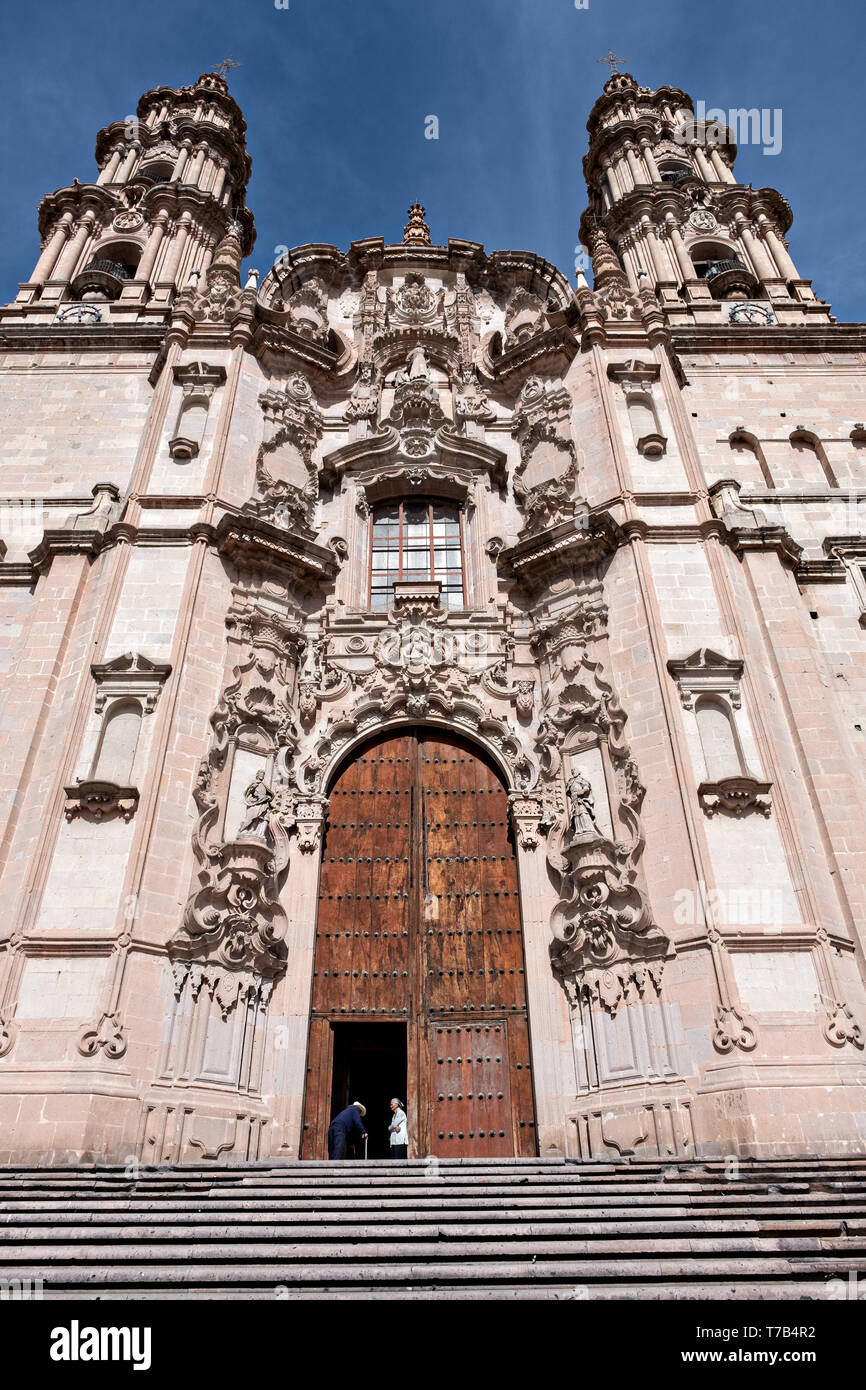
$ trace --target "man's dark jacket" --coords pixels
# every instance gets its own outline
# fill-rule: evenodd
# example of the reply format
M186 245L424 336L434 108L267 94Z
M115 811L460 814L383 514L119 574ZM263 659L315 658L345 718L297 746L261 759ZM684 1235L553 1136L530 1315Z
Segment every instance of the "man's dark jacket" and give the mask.
M356 1131L360 1138L366 1133L359 1110L355 1105L350 1105L331 1120L331 1127L338 1127L344 1130L347 1137Z

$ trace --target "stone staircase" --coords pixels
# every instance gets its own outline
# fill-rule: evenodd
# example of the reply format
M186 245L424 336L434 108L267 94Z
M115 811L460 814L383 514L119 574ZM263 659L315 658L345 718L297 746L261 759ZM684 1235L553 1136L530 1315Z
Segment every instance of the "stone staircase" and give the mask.
M825 1299L855 1278L866 1281L866 1157L853 1159L742 1160L732 1181L723 1161L584 1163L559 1159L257 1164L223 1168L208 1166L145 1170L134 1180L120 1168L0 1169L0 1279L42 1279L45 1299L272 1299Z

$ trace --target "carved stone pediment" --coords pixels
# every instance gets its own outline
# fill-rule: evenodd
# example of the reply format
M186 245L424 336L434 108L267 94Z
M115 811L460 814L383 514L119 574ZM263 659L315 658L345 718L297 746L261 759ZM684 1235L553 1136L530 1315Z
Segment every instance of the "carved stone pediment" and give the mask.
M711 693L725 693L733 708L739 708L741 703L740 683L745 663L740 659L728 658L708 648L702 648L683 659L672 659L667 662L668 670L678 685L682 706L692 710L696 696Z
M135 697L141 702L142 713L150 713L154 710L163 684L171 672L171 664L152 662L142 654L129 652L104 663L92 663L91 670L97 689L94 707L97 713L103 711L108 702L116 698Z

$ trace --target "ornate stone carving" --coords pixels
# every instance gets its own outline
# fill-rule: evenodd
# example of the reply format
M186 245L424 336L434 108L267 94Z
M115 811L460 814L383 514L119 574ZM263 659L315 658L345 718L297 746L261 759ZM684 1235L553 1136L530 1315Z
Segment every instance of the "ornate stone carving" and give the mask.
M693 710L695 698L706 693L723 693L735 710L741 707L740 683L744 667L743 660L728 658L708 648L697 650L685 659L671 659L667 664L669 672L677 682L681 703L684 709Z
M546 837L559 818L559 810L551 795L542 793L511 792L509 796L509 809L519 844L523 849L533 850L538 847L541 837Z
M481 387L475 367L463 373L455 400L455 410L457 418L465 428L468 423L483 425L491 423L495 418L495 412L489 403L488 397Z
M514 474L513 486L515 498L523 512L525 524L521 535L528 536L550 528L575 516L578 500L575 496L576 462L574 447L566 431L571 405L570 398L562 386L555 387L532 376L524 385L517 402L511 425L512 432L520 444L520 463Z
M161 688L171 672L171 665L167 663L154 663L140 653L127 652L105 663L92 663L91 672L97 687L94 708L97 713L102 713L108 703L116 699L134 697L139 701L144 714L150 714L155 709Z
M311 538L315 534L310 524L311 510L318 495L318 474L312 456L324 429L323 417L315 402L309 381L302 373L296 373L282 392L271 389L260 396L259 402L265 417L265 435L256 460L256 493L244 508Z
M756 811L767 818L771 815L770 783L759 781L747 775L726 777L716 781L702 781L698 788L698 798L703 810L711 818L720 811L738 817Z
M506 343L508 347L527 341L546 326L544 318L544 306L539 298L522 287L517 287L512 292L506 305L505 314L505 327Z
M424 276L417 272L408 272L402 284L388 293L388 327L431 325L438 323L443 326L443 304L445 295L444 288L434 291L427 283Z
M590 633L598 633L606 619L598 590L591 589L561 611L537 621L530 638L546 673L536 740L543 786L563 787L563 760L566 748L572 764L564 788L567 804L550 831L547 863L560 895L552 914L552 964L574 1007L581 998L614 1014L624 1002L660 988L664 959L672 952L668 937L654 925L648 901L637 872L644 841L639 812L644 792L624 734L626 718L599 662L589 658L586 644ZM604 829L585 767L587 756L609 761L614 787L609 819L624 826L625 834L620 840Z
M328 638L307 638L303 663L299 671L298 688L298 707L301 721L308 725L315 717L322 703L339 699L351 688L351 682L346 673L335 667L328 657Z
M434 454L434 438L438 430L448 421L439 403L439 392L430 374L429 366L423 346L418 342L408 354L405 366L398 372L395 383L394 402L386 423L398 432L400 443L399 453L410 461L430 457Z
M66 800L64 810L66 820L70 821L77 817L96 822L118 816L125 821L130 821L138 805L139 795L137 788L129 786L121 786L112 782L86 779L64 789Z
M329 331L328 318L328 303L324 288L318 279L312 278L293 293L284 302L289 325L293 331L309 341L321 344L326 343Z
M207 271L205 287L201 290L192 287L183 291L176 301L178 308L182 310L188 305L194 320L232 323L243 309L246 294L255 301L255 293L240 290L240 268L243 257L242 230L239 224L232 222L216 248L213 259Z
M80 1034L77 1041L78 1051L84 1056L95 1056L101 1049L109 1059L117 1059L123 1056L127 1048L127 1043L118 1013L109 1014L105 1012L96 1026L84 1029Z
M734 1005L729 1003L722 1003L717 1006L715 1012L712 1038L714 1047L721 1053L725 1054L735 1049L748 1052L754 1050L757 1043L757 1035L755 1030Z
M822 1031L828 1042L835 1047L842 1047L850 1043L860 1050L864 1049L864 1042L862 1030L850 1010L843 1002L836 1000L826 1006L825 1018Z

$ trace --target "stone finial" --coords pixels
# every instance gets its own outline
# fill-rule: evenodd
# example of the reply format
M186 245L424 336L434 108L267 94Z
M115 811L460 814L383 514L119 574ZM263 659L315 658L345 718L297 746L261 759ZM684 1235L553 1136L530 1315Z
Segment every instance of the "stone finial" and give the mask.
M416 201L408 210L409 221L404 228L403 239L403 244L412 245L431 245L431 239L429 227L424 220L425 208Z

